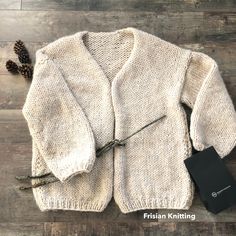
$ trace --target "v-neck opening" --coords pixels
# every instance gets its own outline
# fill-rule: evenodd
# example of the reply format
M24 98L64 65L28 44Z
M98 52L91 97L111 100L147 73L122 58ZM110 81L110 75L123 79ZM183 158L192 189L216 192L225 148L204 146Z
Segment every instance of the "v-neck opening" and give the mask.
M97 74L103 77L109 82L110 86L118 79L121 74L125 72L132 63L133 59L134 58L137 46L137 37L135 29L131 27L127 28L119 29L114 31L106 32L81 31L80 35L80 42L84 55L86 55L88 59L88 61L95 70L95 74L96 76L96 72L100 74ZM133 38L133 41L131 50L128 57L125 61L126 62L122 63L121 67L118 71L112 78L111 81L102 67L85 45L84 38L86 36L90 36L91 34L96 35L97 33L98 37L100 33L108 35L106 36L117 34L118 38L120 36L118 34L131 33Z

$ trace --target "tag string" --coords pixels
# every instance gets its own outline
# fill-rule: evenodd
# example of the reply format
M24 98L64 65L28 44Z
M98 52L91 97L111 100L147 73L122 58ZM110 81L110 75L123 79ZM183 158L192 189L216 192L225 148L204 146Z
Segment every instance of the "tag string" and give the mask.
M102 156L102 154L117 146L124 146L126 145L125 141L126 141L144 129L167 116L165 115L164 115L160 117L147 124L136 131L130 135L123 139L113 139L113 140L108 142L103 146L100 148L96 149L96 156L97 158ZM33 175L21 176L16 176L15 178L20 181L30 180L35 179L43 179L49 177L51 178L52 176L52 179L44 180L38 183L33 184L29 186L22 186L18 189L23 190L25 190L35 188L48 184L56 182L60 181L59 180L59 179L55 177L51 172L40 175L36 175L32 176Z

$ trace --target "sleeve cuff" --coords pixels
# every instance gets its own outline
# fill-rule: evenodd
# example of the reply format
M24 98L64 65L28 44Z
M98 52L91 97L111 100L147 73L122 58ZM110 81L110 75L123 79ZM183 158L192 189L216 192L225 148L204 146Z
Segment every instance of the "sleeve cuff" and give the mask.
M56 177L62 182L64 182L69 180L75 176L79 174L85 173L89 173L92 169L96 158L95 153L92 153L88 156L80 156L79 152L74 152L72 153L71 153L66 156L60 157L50 160L47 161L47 165L54 175ZM68 164L68 160L70 160L69 162Z

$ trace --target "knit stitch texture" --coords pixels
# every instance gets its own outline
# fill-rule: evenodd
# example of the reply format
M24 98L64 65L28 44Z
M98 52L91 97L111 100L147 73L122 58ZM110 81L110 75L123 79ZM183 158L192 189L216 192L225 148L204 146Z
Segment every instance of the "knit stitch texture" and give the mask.
M151 34L132 27L128 27L110 32L98 32L82 31L60 38L37 51L33 79L22 110L24 116L27 121L32 139L32 175L38 175L51 171L60 181L33 189L33 193L40 210L44 211L56 209L102 212L113 196L121 211L126 213L143 209L189 209L193 201L194 187L183 161L192 154L190 136L196 150L200 151L212 145L222 158L229 154L236 144L236 115L234 107L215 60L205 54L180 47ZM96 159L96 148L101 147L113 139L122 139L164 114L166 117L138 133L128 140L125 146L117 146ZM190 131L188 127L185 112L181 103L186 104L192 109ZM40 180L31 180L35 183Z

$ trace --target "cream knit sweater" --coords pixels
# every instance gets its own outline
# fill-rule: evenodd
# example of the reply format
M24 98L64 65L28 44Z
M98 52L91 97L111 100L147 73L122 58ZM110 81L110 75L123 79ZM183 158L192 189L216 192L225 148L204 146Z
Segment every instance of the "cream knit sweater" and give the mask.
M192 154L190 138L192 138L194 148L200 151L212 145L223 159L234 148L236 140L236 115L233 103L228 93L215 61L205 54L181 48L155 36L132 27L128 27L111 32L96 32L82 31L61 38L36 51L36 61L33 78L22 112L27 121L32 139L33 156L32 163L32 175L47 173L51 171L60 181L33 189L34 196L41 211L56 209L102 212L113 196L121 211L126 213L142 209L158 209L162 208L179 209L189 209L192 203L194 187L183 161ZM118 146L103 154L101 158L96 158L96 148L100 147L115 138L122 139L162 115L166 117L135 135L126 142L126 146ZM189 132L182 103L187 104L192 110L190 128Z

